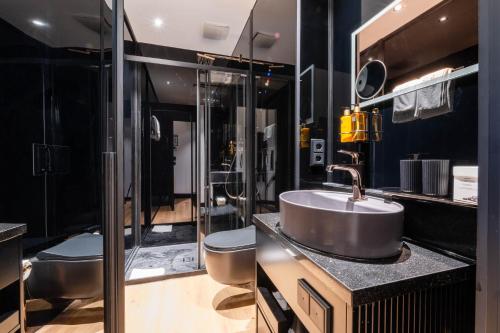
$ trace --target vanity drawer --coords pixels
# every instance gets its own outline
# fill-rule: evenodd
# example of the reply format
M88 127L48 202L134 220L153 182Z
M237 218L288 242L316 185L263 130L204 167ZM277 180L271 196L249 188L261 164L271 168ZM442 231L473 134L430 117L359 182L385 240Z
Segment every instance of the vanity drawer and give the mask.
M257 303L258 307L273 333L286 333L288 329L289 323L288 317L285 313L281 308L278 303L274 298L270 291L266 288L260 287L257 288Z
M325 302L320 298L312 294L310 298L310 309L309 316L318 329L323 333L331 333L330 325L332 314L332 309L330 305Z
M297 287L297 302L300 308L307 314L310 312L310 294L308 290L308 288L303 281L304 280L299 280Z
M305 279L299 279L297 282L297 303L308 316L319 331L321 333L331 333L331 324L333 309L333 307L329 304L307 283Z
M257 333L273 333L270 328L265 319L259 307L257 307Z
M323 272L317 266L306 260L287 243L258 229L257 234L257 262L259 266L284 298L294 313L310 333L343 333L348 332L348 309L349 293L334 280ZM328 305L331 310L320 311L324 305Z

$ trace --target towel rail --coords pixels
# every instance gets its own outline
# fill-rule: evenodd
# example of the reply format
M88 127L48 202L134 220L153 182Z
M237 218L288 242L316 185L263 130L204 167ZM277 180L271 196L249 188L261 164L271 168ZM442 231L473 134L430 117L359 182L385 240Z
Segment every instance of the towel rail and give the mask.
M370 100L364 101L359 104L361 108L363 108L384 102L393 99L398 96L399 96L419 90L433 85L467 76L478 73L479 69L479 64L475 64L455 71L449 74L435 79L429 80L414 86L410 87L394 92L377 97Z

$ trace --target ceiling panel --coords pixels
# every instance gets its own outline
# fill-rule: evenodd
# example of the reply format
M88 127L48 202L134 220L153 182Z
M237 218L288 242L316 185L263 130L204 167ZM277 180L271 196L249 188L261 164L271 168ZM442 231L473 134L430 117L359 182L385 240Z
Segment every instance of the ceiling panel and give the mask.
M185 49L227 55L231 55L236 45L256 0L125 0L125 9L136 37L139 42ZM222 40L207 39L203 37L203 27L206 22L229 26L229 33L226 39Z

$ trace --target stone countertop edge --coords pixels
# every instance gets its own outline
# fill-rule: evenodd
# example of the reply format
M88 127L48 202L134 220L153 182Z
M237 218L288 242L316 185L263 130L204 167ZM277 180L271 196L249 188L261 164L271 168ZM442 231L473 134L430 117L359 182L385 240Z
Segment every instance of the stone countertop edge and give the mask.
M20 236L25 233L27 232L27 226L28 225L24 224L1 223L0 224L0 242L3 242L16 237Z
M404 242L411 252L410 258L401 262L389 263L376 263L358 262L337 258L316 252L301 246L289 240L278 231L279 213L270 213L268 214L254 214L253 220L257 227L265 233L277 236L281 242L284 242L296 250L344 287L347 291L351 292L353 305L360 305L384 298L388 298L396 295L448 284L455 282L461 282L471 279L475 273L474 265L469 264L408 242Z

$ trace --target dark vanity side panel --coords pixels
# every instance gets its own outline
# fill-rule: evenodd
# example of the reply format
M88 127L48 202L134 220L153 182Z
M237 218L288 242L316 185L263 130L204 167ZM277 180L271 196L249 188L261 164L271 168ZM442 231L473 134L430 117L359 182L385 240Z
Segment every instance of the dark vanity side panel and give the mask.
M288 248L277 239L257 229L257 262L278 289L294 312L310 332L315 333L321 332L299 304L298 296L299 280L302 279L333 308L333 314L330 323L334 333L347 332L352 331L352 308L350 305L350 294L337 283L308 260L293 252L293 249Z

